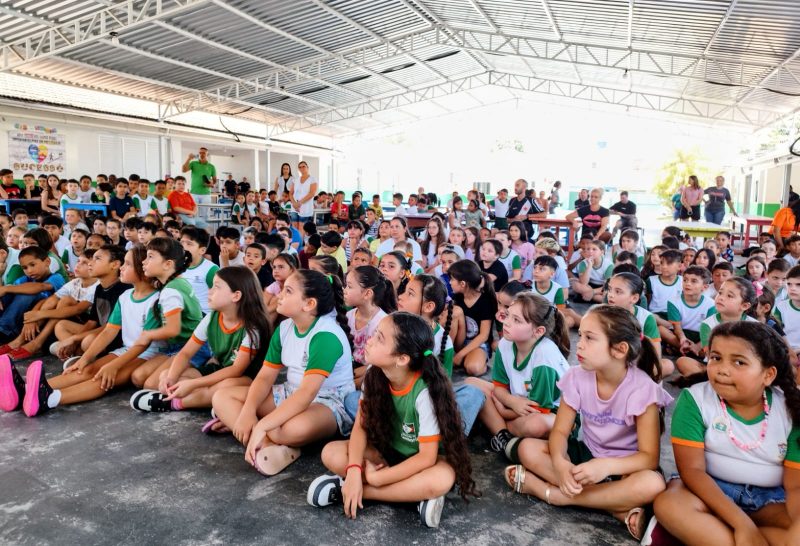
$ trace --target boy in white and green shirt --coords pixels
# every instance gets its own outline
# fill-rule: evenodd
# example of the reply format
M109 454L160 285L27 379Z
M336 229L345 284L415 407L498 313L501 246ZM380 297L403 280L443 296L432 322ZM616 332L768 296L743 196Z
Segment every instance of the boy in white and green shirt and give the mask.
M152 212L157 210L157 208L153 197L148 195L150 183L146 180L140 180L138 186L138 193L132 196L132 200L135 208L136 208L138 217L143 218Z

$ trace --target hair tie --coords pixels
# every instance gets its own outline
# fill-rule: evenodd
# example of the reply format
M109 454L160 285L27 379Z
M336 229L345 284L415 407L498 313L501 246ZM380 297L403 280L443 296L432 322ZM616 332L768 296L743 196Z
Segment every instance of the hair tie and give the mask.
M550 316L554 308L553 305L549 305L545 315L543 318L543 321L546 321Z
M331 274L327 274L326 276L330 284L333 284L333 276Z
M413 252L409 251L408 250L405 254L405 256L408 260L409 259L413 258Z
M640 334L640 341L643 341L645 337L642 331Z
M429 350L425 350L423 353L424 356L432 356L433 353L432 350L428 349Z

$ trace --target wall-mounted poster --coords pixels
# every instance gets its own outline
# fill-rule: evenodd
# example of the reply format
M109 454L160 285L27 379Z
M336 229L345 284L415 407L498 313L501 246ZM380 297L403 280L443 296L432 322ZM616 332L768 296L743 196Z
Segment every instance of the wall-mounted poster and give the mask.
M9 131L9 159L10 167L15 171L21 171L39 173L63 173L65 169L65 140L63 135L58 134L56 129L39 126L30 126L23 124L15 124L16 130Z

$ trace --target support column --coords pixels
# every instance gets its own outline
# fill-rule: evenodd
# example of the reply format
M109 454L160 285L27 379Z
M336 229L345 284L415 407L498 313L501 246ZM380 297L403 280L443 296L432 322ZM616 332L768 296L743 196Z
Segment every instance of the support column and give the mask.
M259 149L253 149L254 167L254 182L253 186L254 186L256 193L261 189L261 174L259 170Z

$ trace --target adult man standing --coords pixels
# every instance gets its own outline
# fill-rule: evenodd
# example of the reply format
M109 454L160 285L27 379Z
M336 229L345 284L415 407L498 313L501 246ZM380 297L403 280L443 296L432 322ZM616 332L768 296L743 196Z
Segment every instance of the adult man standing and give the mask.
M223 187L226 197L233 199L235 196L237 188L237 182L233 178L231 174L228 174L227 179L223 182Z
M725 203L727 203L733 215L737 216L729 190L723 186L725 181L723 176L717 176L715 180L715 187L706 188L704 192L707 198L705 202L705 220L710 223L721 225L725 215Z
M611 238L613 240L619 230L632 229L636 229L638 225L636 214L637 209L636 204L629 200L628 190L620 192L620 201L611 206L609 210L613 214L620 216L619 220L616 222L612 231Z
M245 194L245 195L250 191L251 187L250 183L248 181L246 176L244 176L241 181L237 185L237 193Z
M197 158L194 154L190 153L187 158L182 167L182 172L191 172L191 176L190 193L195 203L198 207L197 218L204 222L205 215L205 211L199 208L199 204L211 204L211 193L212 189L217 187L216 167L208 161L208 149L202 146L199 150Z
M518 179L514 185L515 196L510 199L506 216L509 226L512 221L522 221L530 237L533 230L531 220L535 218L542 218L546 217L546 213L535 200L533 200L526 196L526 192L528 187L528 182L523 179Z

